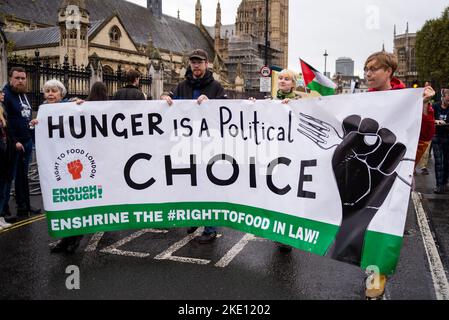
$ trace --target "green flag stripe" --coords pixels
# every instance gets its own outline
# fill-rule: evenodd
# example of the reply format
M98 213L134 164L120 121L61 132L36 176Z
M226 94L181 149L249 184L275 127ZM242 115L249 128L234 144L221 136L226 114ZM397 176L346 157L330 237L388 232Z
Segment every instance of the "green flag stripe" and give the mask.
M324 86L315 81L313 81L309 83L307 87L311 90L316 91L322 95L323 96L334 95L335 93L335 89L327 87Z

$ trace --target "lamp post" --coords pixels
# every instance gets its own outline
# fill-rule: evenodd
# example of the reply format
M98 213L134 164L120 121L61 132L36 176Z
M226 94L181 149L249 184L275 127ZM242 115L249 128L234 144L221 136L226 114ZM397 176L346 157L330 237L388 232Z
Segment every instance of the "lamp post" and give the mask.
M270 45L269 42L268 36L269 20L269 0L265 0L265 57L264 62L265 66L268 66L268 46Z
M327 67L327 60L328 54L326 49L324 54L325 62L324 74L326 77Z

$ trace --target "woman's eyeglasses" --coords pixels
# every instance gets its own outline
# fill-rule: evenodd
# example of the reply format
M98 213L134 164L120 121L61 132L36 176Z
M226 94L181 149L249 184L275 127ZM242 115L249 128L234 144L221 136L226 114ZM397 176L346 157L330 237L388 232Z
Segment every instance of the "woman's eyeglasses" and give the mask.
M365 75L369 73L369 72L374 73L383 68L382 66L378 66L380 67L375 67L365 68L364 71Z

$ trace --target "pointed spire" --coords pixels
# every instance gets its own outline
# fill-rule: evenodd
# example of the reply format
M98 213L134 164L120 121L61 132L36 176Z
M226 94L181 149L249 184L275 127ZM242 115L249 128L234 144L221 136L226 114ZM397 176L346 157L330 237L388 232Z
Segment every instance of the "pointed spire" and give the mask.
M148 57L152 60L160 60L162 59L159 51L157 48L155 48L151 34L149 34L148 40L147 42L146 53Z
M219 46L219 42L221 38L221 10L220 1L218 1L217 6L217 11L215 19L215 50L218 50Z
M394 26L394 37L396 37L396 23Z
M202 24L202 6L200 0L197 0L197 2L195 8L195 22L196 26L200 27Z
M221 24L221 8L220 1L218 0L216 11L216 22Z
M180 11L178 8L177 15L178 20L180 20Z
M409 32L409 22L407 22L406 30L406 34L410 33Z
M382 49L382 53L383 52L387 51L385 49L385 43L383 43Z

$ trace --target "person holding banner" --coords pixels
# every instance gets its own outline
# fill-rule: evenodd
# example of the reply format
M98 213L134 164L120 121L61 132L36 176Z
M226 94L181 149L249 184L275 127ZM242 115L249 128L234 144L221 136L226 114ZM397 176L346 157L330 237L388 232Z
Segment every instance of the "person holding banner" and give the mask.
M291 70L285 69L278 74L278 89L276 97L273 97L274 100L282 100L282 104L288 104L290 100L296 100L302 98L295 90L297 81L297 77L295 72ZM288 253L292 251L292 247L281 243L277 243L281 252Z
M44 104L52 104L70 102L75 102L78 104L84 103L84 101L76 98L72 99L64 99L67 93L67 89L59 80L53 79L48 81L44 85L43 90L45 99ZM57 244L49 250L53 253L58 253L63 252L70 253L74 253L78 247L81 240L83 236L74 236L70 237L63 238L57 242ZM40 123L35 119L30 122L30 126L35 126Z
M276 95L271 98L274 100L282 100L282 104L288 104L290 100L296 100L302 98L310 98L316 96L311 94L295 91L297 82L297 76L295 72L289 69L285 69L278 73L278 81L277 85L278 89ZM248 100L255 101L256 99L252 97Z
M278 82L277 86L279 88L275 97L273 97L273 100L282 100L282 104L288 104L292 100L297 100L303 97L295 91L297 81L297 77L295 72L289 69L285 69L278 73ZM277 243L281 252L288 253L292 251L292 247L278 242ZM257 100L253 97L248 99L255 102Z
M276 100L282 100L282 103L287 104L291 100L296 100L302 98L295 90L297 81L297 77L294 71L285 69L278 74L278 89L276 97L272 97Z
M3 208L6 198L6 188L9 180L11 180L13 166L14 152L14 144L11 136L9 130L5 114L2 103L4 100L4 95L0 91L0 169L0 208ZM7 228L11 226L5 219L2 212L0 212L0 230Z
M214 79L212 72L208 68L208 61L209 61L207 52L201 49L197 49L189 54L189 66L185 76L186 80L178 84L176 88L169 93L164 93L161 97L161 99L166 101L170 107L173 105L173 100L194 99L200 104L210 99L226 99L227 97L224 89L220 83ZM206 244L215 240L217 236L217 232L215 227L205 227L202 235L196 238L197 241L202 244ZM186 231L190 234L194 232L198 228L192 227Z
M365 64L365 76L368 82L369 91L371 92L375 91L394 90L402 89L406 88L402 81L393 76L398 66L398 60L395 55L385 52L379 52L371 55L367 60ZM418 151L415 160L415 167L420 161L431 141L435 133L434 112L430 102L435 93L435 92L431 86L426 86L424 94L422 120L421 130L418 147Z
M296 100L302 98L295 90L297 81L297 77L294 71L285 69L278 74L278 89L276 97L273 97L274 100L282 100L282 104L288 104L290 100ZM292 247L281 243L277 243L280 251L286 253L291 252Z
M393 54L383 51L374 53L367 58L364 66L364 70L370 92L392 90L398 90L406 88L403 82L394 76L398 66L398 58ZM432 87L426 85L423 97L422 123L417 154L415 160L415 167L420 161L422 156L430 143L435 131L434 120L434 114L433 109L430 103L431 98L436 94ZM379 299L384 293L387 279L386 275L377 273L371 273L366 280L366 289L365 294L368 299Z

